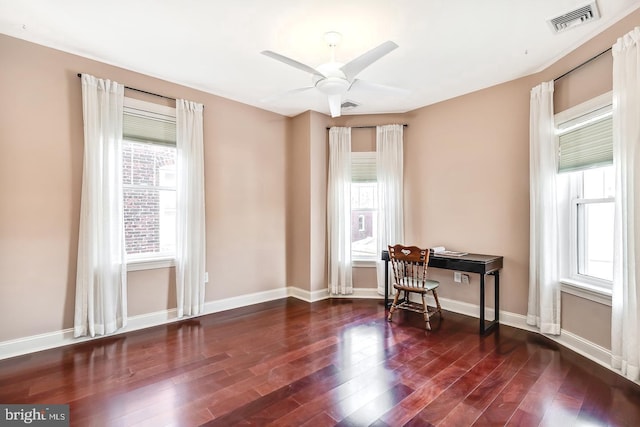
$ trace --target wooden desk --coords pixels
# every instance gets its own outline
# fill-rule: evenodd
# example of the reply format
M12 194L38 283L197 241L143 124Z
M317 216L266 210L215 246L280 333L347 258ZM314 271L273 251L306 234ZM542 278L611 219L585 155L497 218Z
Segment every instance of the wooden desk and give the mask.
M503 266L503 257L491 255L471 254L456 257L446 256L440 256L431 254L428 263L428 267L459 271L463 272L478 273L480 277L480 317L479 330L480 334L485 334L489 332L499 324L499 271ZM494 320L490 321L485 321L485 275L493 275L495 288ZM389 273L388 269L389 255L387 250L382 250L381 259L385 261L385 308L389 307L388 294L388 283Z

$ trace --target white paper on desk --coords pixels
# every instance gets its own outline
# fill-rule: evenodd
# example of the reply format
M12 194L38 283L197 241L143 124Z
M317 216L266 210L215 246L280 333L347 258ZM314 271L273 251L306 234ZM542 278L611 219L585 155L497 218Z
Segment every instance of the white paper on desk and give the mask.
M463 252L444 250L446 251L438 252L437 255L441 256L445 256L458 257L463 256L468 254L467 252Z
M443 246L438 246L431 248L431 252L435 254L437 254L445 251L445 247Z

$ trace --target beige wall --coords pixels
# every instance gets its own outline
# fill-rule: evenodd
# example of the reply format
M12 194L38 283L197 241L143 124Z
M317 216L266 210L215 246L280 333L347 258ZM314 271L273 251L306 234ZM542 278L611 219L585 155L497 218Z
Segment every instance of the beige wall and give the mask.
M287 216L286 231L287 235L286 242L286 253L287 257L286 272L286 284L310 291L310 266L311 231L310 212L311 208L310 187L310 176L309 167L311 144L310 138L311 130L311 114L308 112L295 117L290 120L287 144L287 152L286 163L287 167L286 180Z
M328 147L326 127L327 117L315 112L308 111L290 119L287 158L287 284L310 292L325 289L326 285L326 202Z
M206 290L207 301L279 288L285 283L285 146L288 118L222 98L80 57L0 35L0 91L3 101L0 105L0 323L0 342L72 327L83 149L82 115L80 81L76 74L82 72L118 81L129 86L204 103L206 216L207 238L207 269L211 278ZM129 273L129 315L137 315L175 307L173 268ZM146 100L159 101L155 96Z
M529 195L528 158L529 91L533 84L531 79L521 79L417 110L409 121L413 143L407 143L405 147L405 178L406 240L427 247L440 245L453 250L504 256L504 267L501 273L501 309L523 315L526 311L528 268L528 199ZM440 296L474 304L479 304L478 277L472 274L470 285L454 283L452 271L434 269L431 274L441 282ZM493 286L489 285L487 295L492 301Z
M328 119L325 115L314 112L310 112L311 125L309 162L310 184L309 190L310 196L310 223L311 227L310 240L310 291L319 291L327 288L327 270L326 227L327 221L326 212L328 169L328 134L326 130Z

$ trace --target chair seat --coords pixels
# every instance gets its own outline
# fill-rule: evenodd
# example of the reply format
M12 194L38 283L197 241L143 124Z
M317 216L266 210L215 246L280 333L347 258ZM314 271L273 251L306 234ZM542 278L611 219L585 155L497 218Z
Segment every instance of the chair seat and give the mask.
M414 281L404 278L400 280L400 283L394 283L394 288L408 291L421 293L433 290L439 286L439 282L434 280L426 279L424 282L424 286L419 286L422 284L421 282L415 285L412 284Z

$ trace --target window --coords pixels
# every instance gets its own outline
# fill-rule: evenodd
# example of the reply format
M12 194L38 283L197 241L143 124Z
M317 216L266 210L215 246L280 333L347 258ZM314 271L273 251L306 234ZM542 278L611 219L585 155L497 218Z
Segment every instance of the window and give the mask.
M571 257L571 275L574 279L591 282L595 280L610 282L594 284L608 286L613 279L613 239L614 197L613 166L608 167L592 169L573 173L572 180L572 186L575 190L575 196L572 201L571 226L574 236L572 240L575 244Z
M560 237L566 250L562 257L563 283L592 292L609 294L613 277L613 232L615 191L612 155L612 121L611 94L606 94L571 109L556 115L556 131L558 147L559 197L567 202L560 203Z
M175 258L176 196L176 180L175 109L125 98L125 106L123 132L123 185L125 242L128 261L134 263L144 261Z
M353 152L352 157L351 211L351 226L352 260L357 261L369 261L377 259L377 229L378 211L376 168L376 152Z

